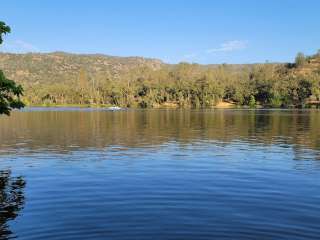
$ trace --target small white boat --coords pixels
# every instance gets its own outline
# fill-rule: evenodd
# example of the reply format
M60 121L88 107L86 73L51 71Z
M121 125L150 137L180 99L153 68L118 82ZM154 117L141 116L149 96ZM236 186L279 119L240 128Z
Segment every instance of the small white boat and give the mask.
M107 110L114 111L122 110L122 108L120 107L114 106L112 107L108 107Z

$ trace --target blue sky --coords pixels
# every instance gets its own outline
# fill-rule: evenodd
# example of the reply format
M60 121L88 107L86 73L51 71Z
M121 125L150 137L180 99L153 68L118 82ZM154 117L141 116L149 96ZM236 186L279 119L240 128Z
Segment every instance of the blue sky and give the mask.
M115 1L93 0L88 1L76 0L41 0L30 0L26 1L16 0L10 0L1 2L1 14L0 19L12 27L12 33L5 38L5 43L0 47L0 51L21 52L41 52L62 51L78 53L100 53L119 56L140 56L158 58L170 63L176 63L182 61L205 63L249 63L270 61L275 62L285 62L292 61L297 52L301 51L307 54L315 53L320 47L320 0L307 0L303 1L293 0L227 0L221 1L207 0L163 0L159 1L135 0L119 0Z

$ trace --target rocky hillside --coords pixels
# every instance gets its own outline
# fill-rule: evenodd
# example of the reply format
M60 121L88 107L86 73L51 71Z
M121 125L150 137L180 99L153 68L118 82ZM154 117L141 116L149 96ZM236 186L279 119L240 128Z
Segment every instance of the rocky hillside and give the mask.
M81 69L85 70L89 76L95 76L98 74L102 74L106 75L110 74L114 76L118 75L132 69L145 66L157 70L164 64L160 60L154 59L150 59L139 57L118 57L96 54L73 54L61 52L54 52L52 53L32 53L22 54L0 53L0 69L4 71L7 77L21 83L27 84L56 83L66 83L77 78Z

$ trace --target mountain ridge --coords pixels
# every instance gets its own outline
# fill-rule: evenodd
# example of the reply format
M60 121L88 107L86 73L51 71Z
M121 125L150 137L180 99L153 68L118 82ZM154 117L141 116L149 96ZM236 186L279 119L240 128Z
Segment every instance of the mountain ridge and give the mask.
M100 54L76 54L57 51L50 53L30 53L24 54L0 53L0 68L8 78L13 80L22 85L25 90L24 100L28 105L55 104L76 104L103 105L107 104L128 107L134 106L147 107L168 106L191 107L209 107L216 106L222 102L230 102L237 105L247 105L254 106L258 105L279 107L284 106L303 106L311 96L314 103L320 102L320 53L307 57L300 53L293 63L228 64L209 64L205 65L188 63L168 64L158 59L138 57L119 57Z

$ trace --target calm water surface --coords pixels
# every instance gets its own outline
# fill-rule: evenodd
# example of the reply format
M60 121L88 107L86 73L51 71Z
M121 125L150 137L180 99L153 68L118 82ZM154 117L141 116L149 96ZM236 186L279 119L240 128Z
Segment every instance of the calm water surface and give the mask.
M271 239L320 239L320 111L314 110L256 110L193 110L133 110L113 112L84 109L27 109L22 112L14 112L10 118L0 116L0 239L109 239Z

